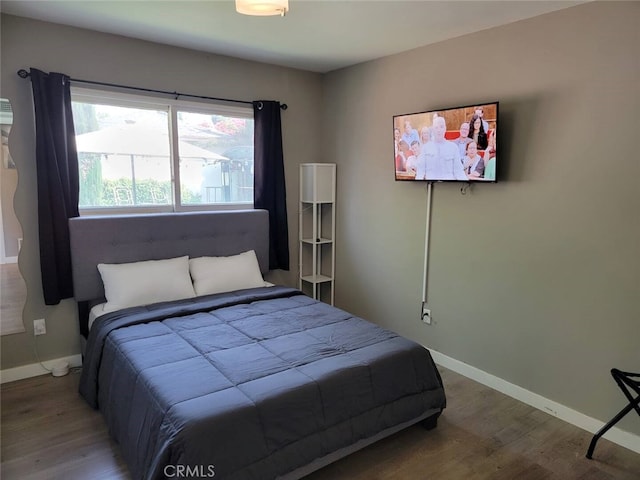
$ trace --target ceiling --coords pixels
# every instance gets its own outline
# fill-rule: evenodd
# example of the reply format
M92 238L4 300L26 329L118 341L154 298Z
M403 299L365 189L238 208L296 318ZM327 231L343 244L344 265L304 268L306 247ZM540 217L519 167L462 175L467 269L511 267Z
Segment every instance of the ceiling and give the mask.
M208 52L323 73L426 45L580 4L585 1L467 1L451 0L447 1L291 0L289 13L284 17L252 17L235 13L234 0L183 1L140 0L82 1L52 0L46 1L2 0L0 10L5 13Z

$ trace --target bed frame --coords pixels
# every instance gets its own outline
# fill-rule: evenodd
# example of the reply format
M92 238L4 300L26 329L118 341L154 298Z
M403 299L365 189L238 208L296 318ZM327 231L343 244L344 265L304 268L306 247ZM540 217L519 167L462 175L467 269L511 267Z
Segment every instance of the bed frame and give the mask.
M269 222L268 212L263 210L209 212L106 216L89 216L70 219L69 224L75 300L79 303L79 310L87 312L90 302L104 301L104 290L97 267L98 263L121 263L169 258L186 255L191 257L206 256L225 256L237 254L251 249L255 250L263 275L268 271L269 248L268 244ZM371 437L317 459L311 463L287 474L280 479L296 480L388 436L419 422L429 430L436 427L441 410L427 412L419 417L387 429ZM88 333L87 316L83 314L79 320L81 333L86 337Z

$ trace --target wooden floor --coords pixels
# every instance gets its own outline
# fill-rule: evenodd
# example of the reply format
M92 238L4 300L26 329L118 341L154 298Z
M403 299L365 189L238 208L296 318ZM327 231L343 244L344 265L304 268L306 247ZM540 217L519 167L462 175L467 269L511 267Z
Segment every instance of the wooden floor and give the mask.
M437 429L428 432L419 426L412 427L352 455L309 476L308 480L400 480L404 479L471 480L481 479L502 480L574 479L589 480L640 480L640 455L603 439L598 442L593 461L584 457L591 435L564 422L450 371L441 368L449 405L441 417ZM116 445L109 439L102 417L88 406L77 394L78 372L73 372L65 378L45 376L4 384L1 389L1 476L2 480L23 479L71 480L130 479Z

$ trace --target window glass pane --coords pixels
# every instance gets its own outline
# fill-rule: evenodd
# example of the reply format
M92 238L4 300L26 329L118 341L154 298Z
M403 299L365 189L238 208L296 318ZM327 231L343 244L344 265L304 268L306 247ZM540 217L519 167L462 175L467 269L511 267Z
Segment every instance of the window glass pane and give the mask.
M171 166L169 148L168 110L147 109L78 102L72 102L80 171L80 208L130 206L159 206L172 204Z
M253 204L253 142L254 126L251 107L243 108L160 99L109 92L96 92L85 89L74 89L72 102L80 169L80 208L92 212L134 209L139 212L228 208L229 204Z
M177 116L179 144L181 191L181 202L185 205L202 205L224 203L253 203L253 119L224 115L196 113L178 109Z

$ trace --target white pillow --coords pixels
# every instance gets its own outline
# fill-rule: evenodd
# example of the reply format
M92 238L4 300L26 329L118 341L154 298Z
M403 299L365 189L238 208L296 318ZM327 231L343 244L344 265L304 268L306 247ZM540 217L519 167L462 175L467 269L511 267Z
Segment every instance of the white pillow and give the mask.
M98 269L102 278L107 302L104 307L104 313L129 307L193 297L195 296L189 272L188 256L163 260L156 260L119 264L99 264Z
M189 267L195 292L198 296L258 287L263 287L265 283L262 277L254 249L237 255L225 257L201 257L189 260Z

